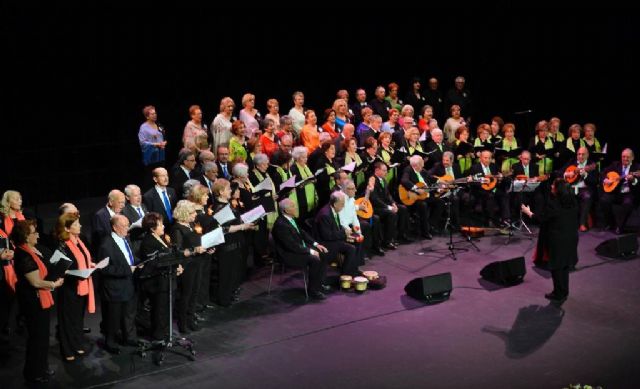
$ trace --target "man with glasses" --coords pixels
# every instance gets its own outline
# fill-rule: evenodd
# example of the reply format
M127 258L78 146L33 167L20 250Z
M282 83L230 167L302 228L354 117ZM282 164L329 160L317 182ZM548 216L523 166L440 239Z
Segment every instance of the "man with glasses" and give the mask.
M194 177L192 175L196 165L196 157L194 152L184 147L179 153L178 164L172 171L170 180L174 189L180 198L184 198L183 190L183 186L186 181Z

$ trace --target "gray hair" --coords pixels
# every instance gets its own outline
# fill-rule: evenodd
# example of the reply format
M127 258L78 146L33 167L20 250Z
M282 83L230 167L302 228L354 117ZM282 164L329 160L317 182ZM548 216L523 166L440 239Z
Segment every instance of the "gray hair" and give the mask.
M207 173L215 169L217 172L217 166L215 162L206 162L203 166L203 172L206 173Z
M262 153L259 153L255 155L253 159L254 164L256 165L267 162L268 164L269 160L267 155Z
M432 135L438 135L436 134L443 135L443 131L441 129L437 128L430 130L430 132L432 137L434 136Z
M413 168L414 167L418 165L422 162L423 162L422 157L421 157L418 155L414 155L410 157L410 164Z
M186 198L190 196L191 191L195 185L200 184L200 181L195 179L188 179L183 185L183 196L181 197Z
M198 156L198 158L201 163L204 162L205 159L215 160L215 155L209 150L202 150Z
M134 184L128 184L124 189L125 196L128 197L132 196L134 190L136 190L140 191L140 187Z
M123 197L125 197L124 193L117 189L114 189L110 191L108 195L108 200L109 202L118 200L119 199Z
M446 157L450 158L453 162L455 159L455 157L453 152L449 151L445 151L443 154L443 158Z
M285 198L279 202L279 208L284 214L284 211L292 206L295 206L295 202L289 198Z
M347 186L351 185L349 184L354 184L354 182L353 180L349 178L344 183L340 185L340 187L343 192L346 191Z
M195 204L188 200L179 200L173 212L173 218L179 222L183 222L187 221L191 213L195 212L196 210Z
M284 115L280 117L280 122L281 126L284 125L291 125L293 124L293 120L290 116L286 115Z
M296 146L292 151L292 156L294 160L297 160L302 157L308 155L308 151L306 147L302 146Z
M340 200L345 201L346 197L345 193L344 193L341 191L335 191L331 193L329 201L329 204L332 206L339 202Z
M247 177L248 173L248 166L244 163L235 163L232 169L232 175L235 177Z

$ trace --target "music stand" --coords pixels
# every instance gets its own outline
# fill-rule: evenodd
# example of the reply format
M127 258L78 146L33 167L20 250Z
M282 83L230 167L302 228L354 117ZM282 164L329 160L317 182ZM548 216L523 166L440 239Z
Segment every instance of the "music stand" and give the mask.
M184 337L178 337L174 338L173 333L173 281L176 276L174 269L180 264L184 264L186 259L179 253L172 252L165 254L155 253L150 256L156 260L156 267L160 269L160 276L167 278L169 291L168 295L169 313L169 332L166 340L147 342L141 344L138 351L143 358L146 357L146 351L153 350L159 351L154 357L154 362L158 365L162 365L164 360L165 352L170 351L176 354L184 356L193 362L195 360L196 352L194 348L194 343L191 339ZM175 346L181 347L188 352L188 356L174 350Z
M531 241L533 233L524 221L522 217L522 212L521 208L522 202L522 193L528 193L532 192L539 187L541 181L535 181L523 180L525 181L514 180L509 188L509 192L518 194L518 200L519 219L509 225L509 235L506 243L504 244L509 244L515 230L522 232L522 228L527 231L528 237Z

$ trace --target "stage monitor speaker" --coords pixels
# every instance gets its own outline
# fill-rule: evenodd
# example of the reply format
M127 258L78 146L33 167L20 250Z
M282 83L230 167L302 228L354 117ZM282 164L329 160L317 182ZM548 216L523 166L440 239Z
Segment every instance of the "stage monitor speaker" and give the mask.
M497 284L508 285L514 285L522 282L525 274L526 274L525 261L523 256L507 260L493 262L487 265L481 270L480 275L484 279Z
M440 302L448 299L452 289L452 277L450 272L417 278L410 281L404 288L407 295L413 298L431 303L434 302Z
M607 240L599 244L596 248L596 253L602 256L614 258L627 258L635 256L638 250L638 242L636 234L628 234Z

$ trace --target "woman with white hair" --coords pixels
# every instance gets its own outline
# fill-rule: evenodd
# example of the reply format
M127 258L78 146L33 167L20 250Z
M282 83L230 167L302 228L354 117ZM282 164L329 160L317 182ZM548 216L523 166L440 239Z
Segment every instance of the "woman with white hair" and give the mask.
M298 202L299 214L299 219L303 220L311 216L313 212L316 208L318 203L318 196L315 185L313 181L313 174L307 164L308 154L306 147L302 146L293 148L292 155L294 162L291 167L291 173L296 176L296 182L307 180L309 180L296 188L296 194Z
M259 111L255 107L255 94L247 93L243 95L241 102L243 107L239 114L239 119L246 125L245 134L249 139L253 137L254 130L258 130L260 127L260 122L262 121L262 117Z
M228 144L231 137L231 127L236 118L232 117L235 106L234 100L229 97L225 97L220 101L219 112L214 119L211 125L212 129L211 130L213 138L213 150L217 150L219 145Z

